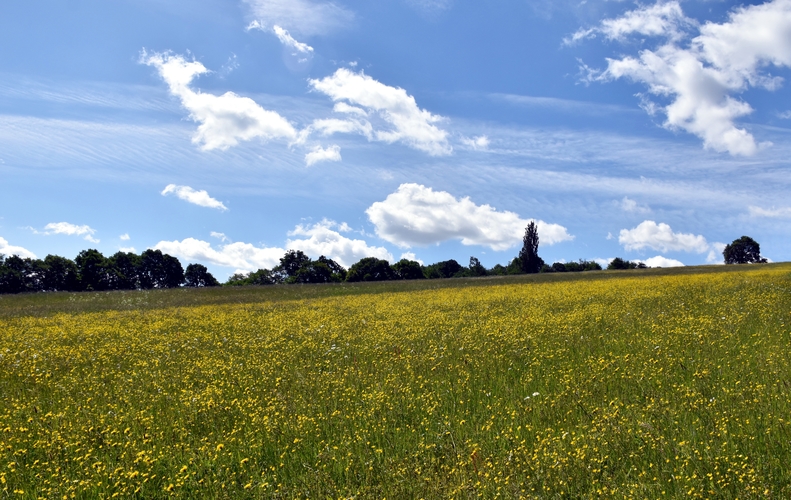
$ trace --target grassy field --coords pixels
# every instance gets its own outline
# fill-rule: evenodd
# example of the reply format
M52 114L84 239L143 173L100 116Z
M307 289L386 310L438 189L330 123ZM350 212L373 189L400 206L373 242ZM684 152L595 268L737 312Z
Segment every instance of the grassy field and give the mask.
M206 497L211 498L600 498L790 498L791 491L791 264L737 266L401 283L0 296L0 498Z

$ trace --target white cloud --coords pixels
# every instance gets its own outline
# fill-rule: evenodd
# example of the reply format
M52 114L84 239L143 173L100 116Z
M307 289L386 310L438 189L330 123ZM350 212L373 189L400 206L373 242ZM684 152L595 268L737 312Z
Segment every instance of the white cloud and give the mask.
M344 102L337 102L334 106L333 111L340 113L355 114L360 116L367 117L368 113L364 109L354 106L352 106Z
M468 147L474 150L479 151L486 151L490 143L490 142L487 136L483 135L484 136L479 136L470 138L464 137L462 139L462 143Z
M642 262L648 266L653 268L660 267L658 268L677 267L683 267L686 265L681 262L677 260L664 257L665 256L656 256L643 260L637 260L637 262Z
M627 197L624 197L620 202L616 202L621 209L626 212L643 214L651 212L651 208L646 205L642 205L638 203L638 202Z
M244 0L249 7L252 16L255 20L250 24L254 28L268 29L277 25L306 36L325 34L347 26L354 20L354 14L332 2L318 2L307 0Z
M275 24L273 27L273 31L283 45L306 57L311 56L314 51L313 47L298 41L291 36L288 31Z
M319 146L314 147L310 152L306 154L305 159L307 166L311 166L318 162L329 161L337 162L342 160L340 152L340 147L337 145L333 145L325 149Z
M791 110L786 110L788 111L778 113L777 116L782 119L791 119Z
M709 244L703 236L683 233L675 233L668 224L662 223L658 224L650 220L646 220L631 230L621 229L619 236L619 242L628 251L649 248L663 252L676 251L703 253L710 249Z
M36 255L23 247L15 246L10 245L8 241L1 237L0 238L0 255L7 257L14 255L16 255L22 258L28 258L35 259Z
M413 252L403 252L400 257L399 260L406 259L412 261L418 262L419 264L424 265L424 263L420 258L419 260Z
M312 225L299 225L289 232L286 248L274 247L258 247L249 243L238 242L221 245L215 248L208 242L192 238L187 238L181 241L160 241L153 248L178 257L188 262L203 262L247 272L254 271L263 268L271 269L279 264L287 249L300 250L315 259L321 255L331 258L343 266L348 267L363 258L372 256L393 262L393 257L385 248L369 246L364 240L346 238L340 233L352 231L347 223L337 223L326 219ZM225 234L212 232L211 236L225 241Z
M87 225L77 225L66 222L59 222L57 223L49 223L44 228L44 234L48 235L55 234L60 234L72 236L82 236L87 241L94 243L98 243L101 241L92 237L97 231Z
M229 241L229 239L224 233L211 231L210 234L211 237L216 238L223 242Z
M710 245L711 249L706 259L707 263L712 264L724 264L724 259L723 252L726 246L726 243L715 242Z
M208 242L191 238L187 238L181 241L160 241L153 248L190 262L203 262L225 267L231 267L248 271L253 271L263 268L271 268L279 264L279 260L285 253L285 249L274 247L260 247L247 243L238 242L224 245L216 249Z
M204 150L220 149L225 150L241 142L259 138L264 140L281 139L293 140L297 138L297 132L287 120L277 113L263 108L250 98L240 96L232 92L227 92L219 96L194 90L189 86L195 77L210 72L199 62L186 60L183 56L169 53L156 53L149 55L143 51L140 63L155 67L169 87L171 94L179 98L184 108L189 111L191 119L200 124L192 140Z
M357 73L341 67L332 75L319 80L309 80L311 86L316 90L327 95L334 101L363 109L368 113L374 113L384 122L390 126L389 130L377 130L372 136L377 140L392 143L398 141L434 156L448 155L453 151L447 140L448 133L434 125L444 119L418 107L414 97L409 95L404 89L385 85L362 73ZM341 108L343 112L349 112L349 108Z
M675 40L682 38L689 27L696 25L695 21L686 17L678 1L660 2L655 5L641 8L628 12L619 18L604 20L598 28L580 30L570 37L563 41L567 44L573 43L582 39L594 37L598 33L602 33L608 40L624 40L627 35L636 34L647 36L657 36L668 37Z
M621 39L632 33L665 37L655 49L643 49L637 57L627 56L617 59L608 59L607 69L592 78L603 81L625 78L647 85L649 94L671 101L665 107L643 98L643 108L666 115L665 128L684 130L701 138L705 147L735 155L752 155L760 148L748 130L736 127L735 120L752 112L750 104L733 96L753 86L775 91L783 80L765 73L765 66L791 67L791 0L774 0L763 4L737 8L729 14L728 21L720 24L708 22L698 27L699 35L682 45L683 30L696 24L684 17L677 2L659 2L653 6L639 8L617 19L605 20L595 31L614 39Z
M608 268L607 267L614 258L605 258L607 259L599 258L594 258L593 261L597 263L604 269Z
M169 183L161 193L161 195L165 196L169 194L174 194L180 199L199 206L218 209L224 211L228 208L221 202L213 198L204 190L196 190L188 186L181 186Z
M136 251L135 247L121 247L120 246L119 251L129 253L136 253Z
M326 219L313 225L299 225L288 235L292 237L299 236L305 237L301 239L289 239L287 243L287 249L301 250L313 258L323 255L332 259L347 268L365 257L374 257L392 262L393 258L392 254L384 248L370 246L363 240L351 239L344 236L339 232L347 232L351 229L344 223L339 224Z
M749 215L752 217L779 218L787 218L791 217L791 207L786 207L766 209L760 207L754 206L748 206Z
M401 247L409 247L413 245L430 245L453 239L461 240L462 244L487 246L497 251L508 249L520 243L529 220L522 219L515 213L506 211L501 212L488 205L476 205L467 197L458 200L448 192L434 190L419 184L403 184L383 201L372 204L366 211L371 222L375 225L378 236ZM563 226L537 221L541 242L549 245L574 239Z
M123 241L129 241L130 239L130 237L128 233L122 234L124 235L119 236L119 239Z

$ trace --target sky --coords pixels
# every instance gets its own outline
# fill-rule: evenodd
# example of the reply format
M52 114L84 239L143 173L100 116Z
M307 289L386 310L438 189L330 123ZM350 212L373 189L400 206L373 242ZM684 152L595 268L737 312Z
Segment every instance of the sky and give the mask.
M275 266L288 248L330 257L347 267L364 257L417 260L425 264L454 258L464 266L473 255L488 267L509 262L519 251L527 223L537 221L540 239L539 254L547 263L622 258L659 266L719 264L724 244L748 234L771 261L791 261L791 99L791 0L739 3L730 1L498 0L490 2L443 0L322 1L318 0L77 0L70 2L31 0L0 3L0 254L42 258L51 253L72 258L91 247L105 253L159 249L187 263L204 263L218 278Z

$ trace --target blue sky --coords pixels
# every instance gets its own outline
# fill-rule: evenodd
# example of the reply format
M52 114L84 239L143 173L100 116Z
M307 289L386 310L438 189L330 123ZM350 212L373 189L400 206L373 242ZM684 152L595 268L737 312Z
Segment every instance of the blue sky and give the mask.
M547 262L620 257L661 265L721 263L722 244L746 234L755 238L771 261L790 260L791 108L788 79L791 62L791 0L763 2L695 1L644 3L594 0L463 2L452 0L389 0L380 2L299 0L183 1L138 0L57 2L33 0L0 4L0 253L42 257L50 253L73 258L81 249L96 248L108 256L121 249L159 248L187 262L204 262L218 277L275 265L287 248L301 249L315 258L322 253L348 266L366 255L396 260L404 256L428 263L454 258L464 265L475 255L487 266L507 262L517 254L527 221L539 221L540 254Z

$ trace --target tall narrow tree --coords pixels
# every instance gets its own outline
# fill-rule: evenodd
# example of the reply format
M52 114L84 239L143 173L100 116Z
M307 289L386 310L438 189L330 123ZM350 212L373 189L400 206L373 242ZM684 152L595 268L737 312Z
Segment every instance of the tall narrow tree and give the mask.
M534 221L531 221L526 228L523 240L523 246L519 254L519 261L521 269L524 273L538 273L544 261L538 256L539 238L537 226Z

